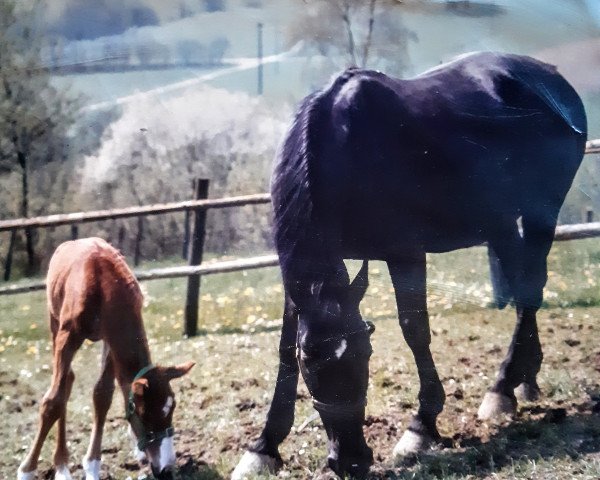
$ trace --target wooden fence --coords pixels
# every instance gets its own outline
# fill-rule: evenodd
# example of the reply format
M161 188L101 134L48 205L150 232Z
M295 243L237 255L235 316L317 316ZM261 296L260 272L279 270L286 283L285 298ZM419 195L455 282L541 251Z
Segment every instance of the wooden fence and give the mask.
M67 225L72 226L72 235L76 237L78 224L112 219L136 217L141 218L148 215L155 215L174 212L185 212L191 214L192 224L189 231L190 237L187 246L188 265L134 272L139 281L172 278L188 277L187 293L186 298L184 335L193 336L197 334L198 311L200 292L200 278L206 275L277 266L279 261L276 255L270 255L212 263L202 263L202 257L205 233L206 210L211 209L229 208L270 203L270 196L266 193L217 199L207 199L209 184L208 180L198 178L194 184L194 200L89 212L82 212L0 221L0 232L9 231L13 233L20 229L53 227ZM600 236L600 222L592 222L592 217L589 211L587 217L589 223L557 226L555 240L563 241L596 237ZM45 283L41 281L24 285L12 285L0 288L0 295L15 294L37 291L45 289ZM585 154L600 153L600 139L587 142Z
M12 256L12 247L14 243L15 232L21 229L46 228L71 225L71 238L77 238L79 224L99 221L137 217L140 221L138 225L138 238L141 231L141 219L146 216L177 212L186 212L186 232L184 240L184 252L188 262L188 266L183 266L134 272L139 281L165 278L188 277L184 319L184 335L193 336L197 334L201 277L206 275L252 269L279 265L276 255L228 261L205 265L202 264L206 226L206 210L237 207L270 203L270 195L265 193L217 199L208 199L209 181L205 179L195 179L193 187L195 199L186 201L88 212L80 212L0 221L0 232L11 232L11 236L8 256ZM45 289L45 282L40 281L22 285L11 285L0 288L0 295L14 294L37 291ZM139 237L134 249L134 257L139 259Z

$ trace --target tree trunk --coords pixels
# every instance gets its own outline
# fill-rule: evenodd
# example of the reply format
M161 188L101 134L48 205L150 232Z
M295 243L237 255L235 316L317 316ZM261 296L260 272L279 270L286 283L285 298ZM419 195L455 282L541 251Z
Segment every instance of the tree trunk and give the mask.
M17 151L18 162L22 170L22 188L21 211L21 216L26 219L29 215L29 181L27 160L26 155L21 151ZM37 269L33 235L33 228L25 228L25 238L27 257L27 275L35 274Z
M362 56L361 65L362 68L366 68L368 60L369 52L371 46L372 40L373 31L375 19L375 9L377 0L370 0L369 7L369 12L368 29L367 34L363 48L363 52Z
M345 0L342 6L342 18L345 25L348 39L348 51L350 58L351 66L357 66L356 56L355 49L355 43L350 15L351 15L349 1Z

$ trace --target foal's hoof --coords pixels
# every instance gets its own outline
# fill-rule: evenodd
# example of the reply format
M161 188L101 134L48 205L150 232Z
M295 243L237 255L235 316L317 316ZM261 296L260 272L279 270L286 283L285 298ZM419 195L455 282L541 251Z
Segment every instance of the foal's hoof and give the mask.
M244 480L260 474L274 474L281 465L281 462L277 459L270 456L249 451L246 451L234 470L231 476L231 480Z
M523 382L516 388L514 392L517 398L521 400L529 402L533 402L538 400L540 396L540 388L535 384Z
M17 472L17 480L34 480L36 476L36 471L24 472L22 471L20 467L19 468Z
M478 411L478 418L481 420L489 420L505 414L511 415L515 413L517 405L516 399L510 397L496 392L487 392Z
M432 440L428 435L424 435L407 428L399 441L393 449L393 456L396 461L400 460L404 457L414 455L427 449L432 445Z

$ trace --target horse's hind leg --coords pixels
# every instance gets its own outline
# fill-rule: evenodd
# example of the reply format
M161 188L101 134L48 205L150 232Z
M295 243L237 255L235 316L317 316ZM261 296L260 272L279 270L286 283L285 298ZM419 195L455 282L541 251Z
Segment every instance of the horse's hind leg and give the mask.
M40 452L49 431L56 421L60 419L59 431L57 439L57 446L54 459L57 468L55 479L69 479L70 477L67 465L68 459L68 453L65 436L65 425L66 405L74 377L71 367L71 363L74 355L82 343L83 339L73 333L66 330L58 330L54 339L54 350L53 375L50 388L44 396L40 408L40 420L37 434L31 449L19 468L18 475L19 480L29 480L34 478Z
M277 448L290 432L294 419L294 409L296 397L299 371L296 355L296 343L298 320L296 308L286 292L284 308L283 323L279 348L279 366L275 391L267 417L265 426L260 436L243 456L232 474L231 480L241 480L249 476L267 472L273 473L283 462Z
M410 425L394 449L394 458L414 453L427 448L432 441L436 441L440 438L436 425L437 416L442 411L445 399L444 391L436 370L430 349L431 336L426 301L426 266L425 255L421 254L416 258L393 262L388 260L388 266L395 291L400 324L404 337L414 356L417 367L420 382L419 401L419 408Z
M98 480L101 462L101 445L104 426L107 414L111 404L115 387L115 376L113 364L109 348L106 344L104 344L102 358L102 369L100 377L95 385L93 393L93 399L95 415L90 444L82 463L86 476L86 480Z
M495 384L485 396L478 413L479 418L488 419L503 413L511 413L515 411L517 403L514 393L516 388L520 386L521 393L529 400L536 399L539 393L536 377L540 369L543 357L537 326L536 314L542 302L543 289L547 279L547 266L546 259L552 244L556 223L555 219L559 209L555 211L523 216L523 236L522 249L520 257L521 269L516 279L514 291L517 314L517 321L512 340L505 358L501 365Z

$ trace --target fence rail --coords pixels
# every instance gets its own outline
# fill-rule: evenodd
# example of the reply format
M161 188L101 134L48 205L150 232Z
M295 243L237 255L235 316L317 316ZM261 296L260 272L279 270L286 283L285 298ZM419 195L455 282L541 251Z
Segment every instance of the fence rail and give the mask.
M194 275L204 276L208 275L277 266L279 264L277 255L272 254L262 256L203 264L192 266L181 266L147 270L143 271L133 271L138 281L144 281L161 279L186 277ZM44 280L23 285L14 285L0 288L0 295L17 294L37 291L46 289Z
M208 184L206 182L204 195L196 192L196 199L186 201L89 212L80 212L0 221L0 232L5 231L15 232L20 229L53 227L71 224L73 239L77 236L77 224L132 217L139 217L176 212L189 212L198 215L210 209L230 208L251 205L266 204L270 202L270 195L266 193L217 199L206 199ZM194 254L194 248L202 247L204 236L204 227L203 220L196 218L201 223L191 240L189 255L190 265L134 272L139 281L173 278L188 277L188 296L198 300L200 287L199 282L200 277L207 275L277 266L279 262L277 255L267 255L256 257L211 263L201 263L202 252ZM600 222L557 226L555 236L556 241L566 241L600 236ZM39 281L34 283L12 285L0 288L0 295L16 294L44 290L45 282ZM188 299L185 304L196 305L195 312L186 313L186 333L193 336L196 332L197 304ZM587 141L585 154L600 153L600 139ZM194 256L198 257L195 263Z
M138 281L145 281L172 278L188 277L194 275L202 276L278 266L279 262L277 254L259 256L190 266L180 266L140 271L136 270L134 273ZM563 225L557 226L555 236L555 241L564 241L600 237L600 222L592 222L594 223ZM0 295L17 294L43 290L46 282L40 281L23 285L13 285L0 288Z
M270 194L264 193L250 195L224 198L218 199L196 200L124 208L86 212L82 212L6 220L0 221L0 231L8 231L26 228L52 227L123 218L155 215L176 212L228 208L248 205L265 204L270 202Z
M585 154L587 154L600 153L600 139L594 139L596 140L591 140L586 143L586 147Z

